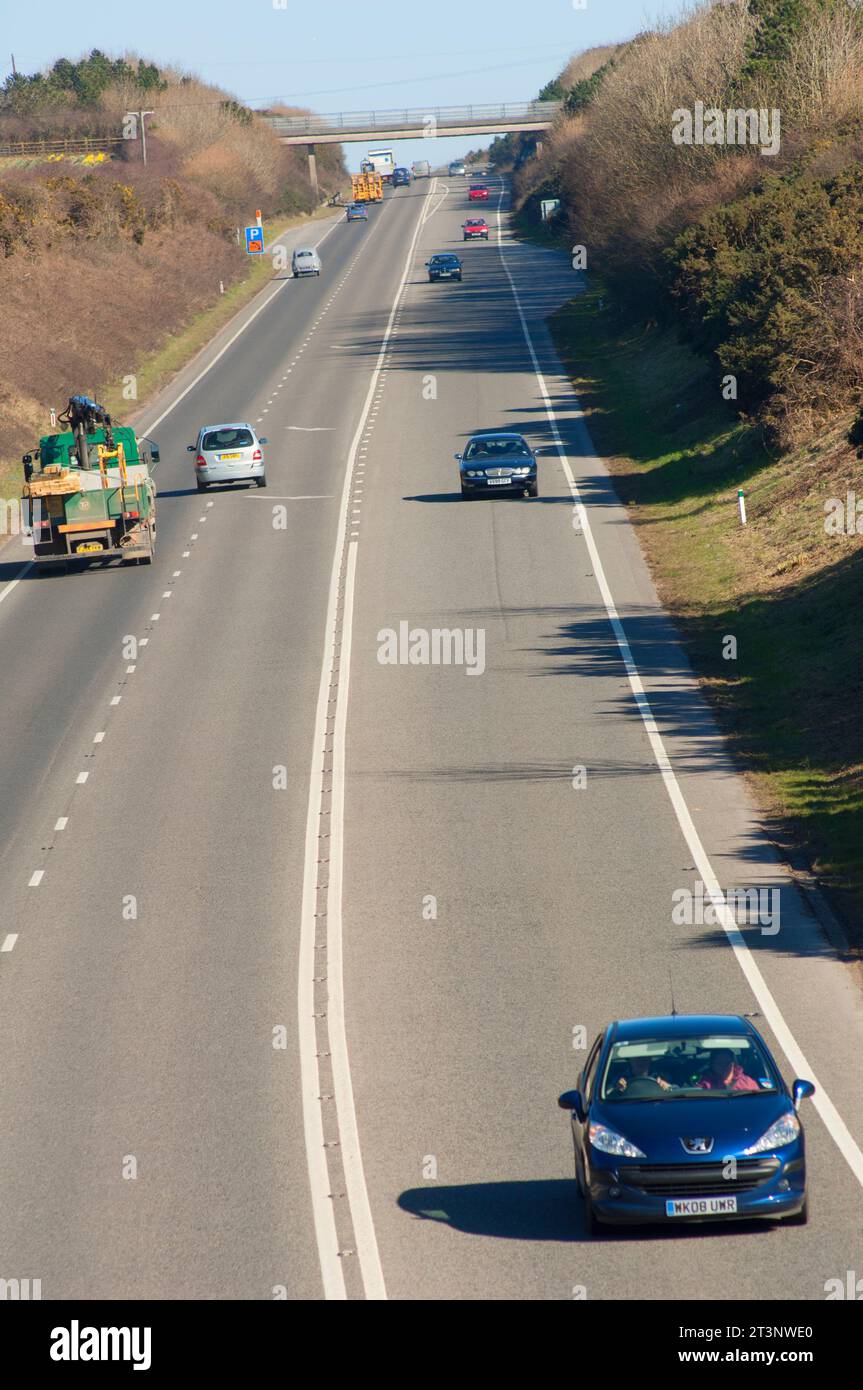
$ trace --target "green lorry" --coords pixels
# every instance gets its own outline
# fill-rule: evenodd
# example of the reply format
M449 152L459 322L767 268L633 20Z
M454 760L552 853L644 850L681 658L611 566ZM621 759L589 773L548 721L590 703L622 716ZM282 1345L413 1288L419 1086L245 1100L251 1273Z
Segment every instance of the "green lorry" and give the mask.
M57 418L65 430L41 437L38 448L23 456L24 474L22 520L31 529L36 567L69 566L71 562L118 559L127 563L151 564L156 549L156 486L150 470L159 460L158 448L151 441L139 440L129 426L113 425L109 414L88 396L72 396L66 411Z

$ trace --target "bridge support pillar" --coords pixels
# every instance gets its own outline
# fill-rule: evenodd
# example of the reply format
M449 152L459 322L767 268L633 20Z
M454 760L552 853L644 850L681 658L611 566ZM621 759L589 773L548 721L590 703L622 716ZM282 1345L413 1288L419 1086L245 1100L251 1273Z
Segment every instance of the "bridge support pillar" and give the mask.
M537 158L541 157L543 149L543 142L541 138L536 139L535 153Z
M319 190L316 165L315 144L309 144L307 148L308 153L309 173L311 186L316 198L319 196Z

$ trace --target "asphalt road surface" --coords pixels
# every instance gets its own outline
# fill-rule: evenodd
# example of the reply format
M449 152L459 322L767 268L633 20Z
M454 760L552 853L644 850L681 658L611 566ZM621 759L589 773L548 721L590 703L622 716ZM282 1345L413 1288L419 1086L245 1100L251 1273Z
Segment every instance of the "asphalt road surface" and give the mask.
M825 1281L862 1268L863 1006L856 968L842 960L774 854L702 701L547 336L545 316L579 289L565 257L513 242L506 227L506 191L492 180L491 241L465 244L463 284L428 284L423 263L434 250L462 250L465 181L438 179L392 193L364 224L320 224L322 277L297 283L282 274L140 418L162 447L156 564L37 576L18 541L0 555L0 690L6 722L0 753L0 1244L3 1278L41 1278L43 1298L551 1298L823 1299ZM568 1119L556 1107L598 1029L612 1018L669 1012L672 992L679 1012L754 1012L787 1077L812 1075L820 1088L805 1113L812 1208L807 1228L713 1227L588 1238L573 1181ZM542 448L539 499L460 500L454 452L481 427L513 427ZM202 424L249 418L267 438L268 490L215 488L199 496L186 448ZM672 920L674 892L710 881L779 889L779 932ZM381 661L387 632L457 631L468 644L462 665Z

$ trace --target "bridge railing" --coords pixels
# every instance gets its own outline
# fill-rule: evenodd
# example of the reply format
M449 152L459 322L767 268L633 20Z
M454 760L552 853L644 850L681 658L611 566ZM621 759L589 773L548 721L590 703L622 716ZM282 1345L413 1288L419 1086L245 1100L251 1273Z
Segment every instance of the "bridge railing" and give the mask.
M458 125L485 124L499 120L503 125L525 121L552 121L560 111L562 103L558 101L546 102L532 101L524 103L485 104L447 107L398 108L387 110L265 117L278 134L291 135L373 131L377 129L421 128L425 126L436 128Z

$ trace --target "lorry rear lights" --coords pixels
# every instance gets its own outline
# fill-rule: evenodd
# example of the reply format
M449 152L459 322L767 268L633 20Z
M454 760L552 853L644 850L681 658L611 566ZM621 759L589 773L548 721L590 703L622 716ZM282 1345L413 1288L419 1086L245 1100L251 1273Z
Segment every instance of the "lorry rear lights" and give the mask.
M135 510L123 512L123 519L138 519L140 515L139 511Z

